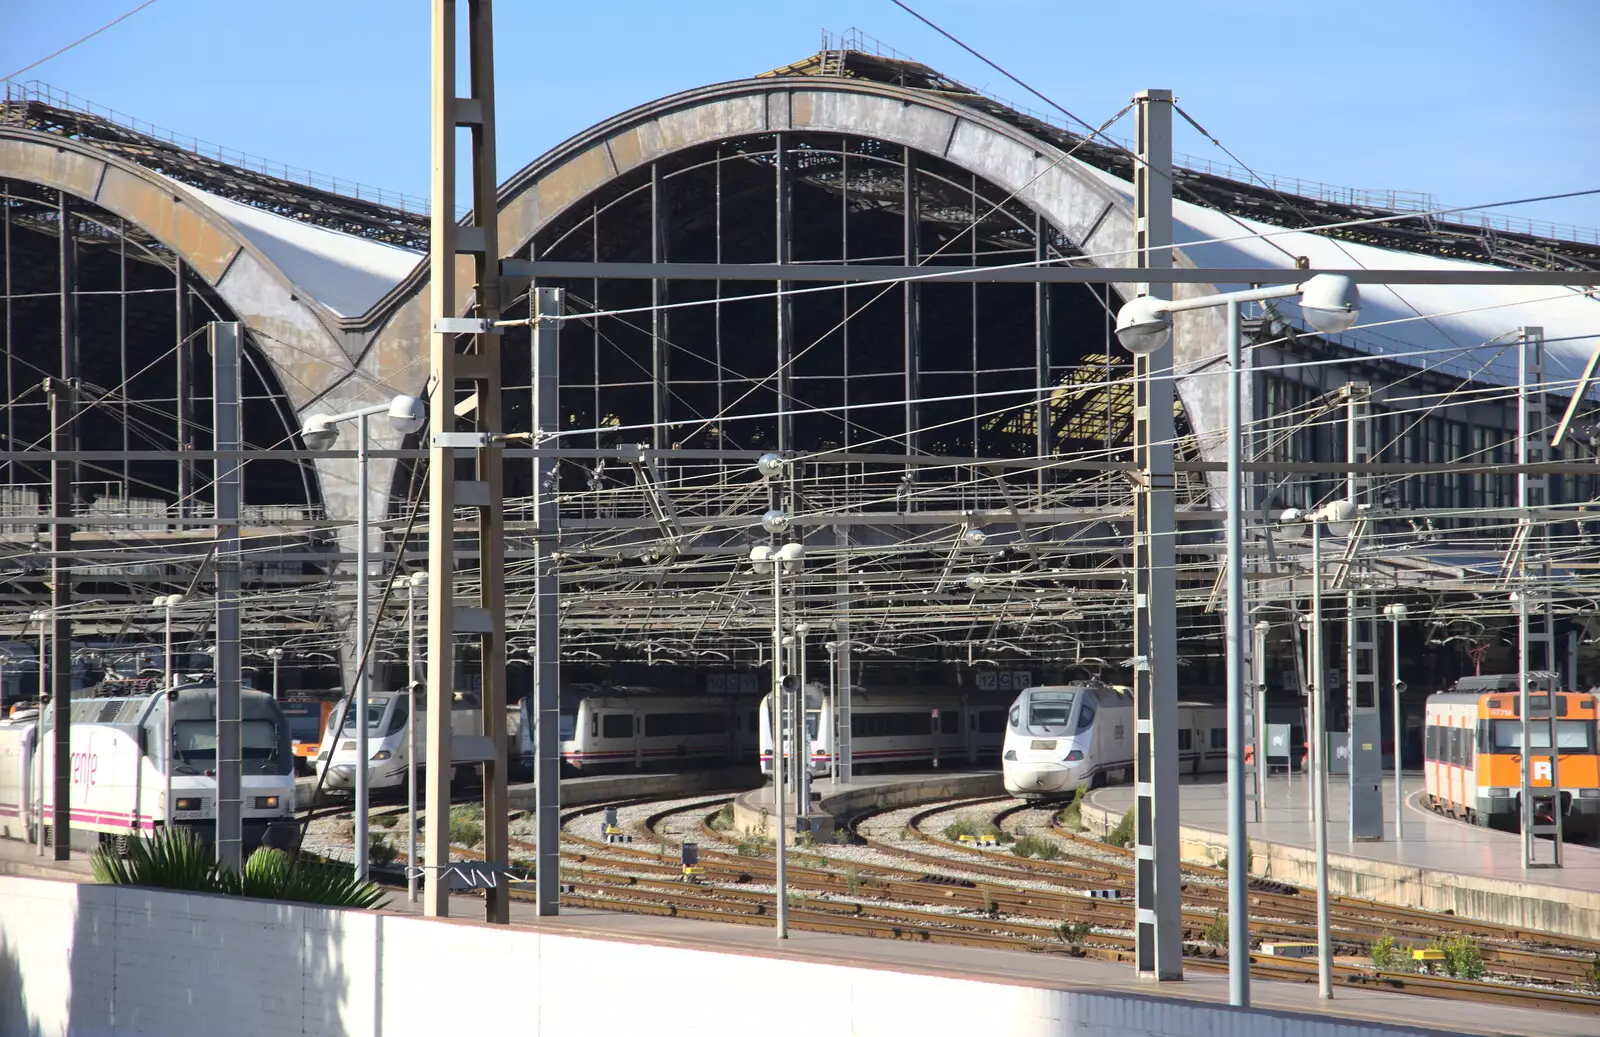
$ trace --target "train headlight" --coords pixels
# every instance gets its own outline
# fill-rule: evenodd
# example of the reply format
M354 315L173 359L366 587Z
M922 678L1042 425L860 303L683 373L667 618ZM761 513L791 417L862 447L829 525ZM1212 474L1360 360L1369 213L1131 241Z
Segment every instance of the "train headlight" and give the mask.
M1080 762L1084 757L1083 751L1074 749L1070 751L1065 758L1065 762Z
M202 809L200 798L178 798L175 802L175 809L178 811L197 811Z
M1018 758L1017 751L1013 749L1005 752L1003 757L1005 761L1016 761Z
M261 810L270 809L277 809L279 805L279 796L260 796L254 798L254 803L255 809Z
M392 754L389 750L384 749L378 751L370 757L373 762L378 762L390 759Z

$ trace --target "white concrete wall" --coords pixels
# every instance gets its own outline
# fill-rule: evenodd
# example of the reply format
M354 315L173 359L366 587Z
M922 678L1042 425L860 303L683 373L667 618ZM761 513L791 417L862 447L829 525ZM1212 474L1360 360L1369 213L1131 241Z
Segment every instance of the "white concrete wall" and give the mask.
M508 1033L570 1037L627 1033L785 1037L938 1037L942 1035L1116 1037L1374 1037L1419 1031L1112 994L1071 992L683 948L500 929L474 924L42 880L0 877L0 1034L10 1037L351 1035L358 1037ZM793 1007L781 1010L777 990L792 991Z

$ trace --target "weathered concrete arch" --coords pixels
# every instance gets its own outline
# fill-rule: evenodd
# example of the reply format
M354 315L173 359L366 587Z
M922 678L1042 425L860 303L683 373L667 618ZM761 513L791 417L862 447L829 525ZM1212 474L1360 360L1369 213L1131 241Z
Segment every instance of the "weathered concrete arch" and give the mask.
M238 230L182 184L68 138L11 127L0 127L0 177L49 187L103 208L139 227L171 249L214 290L251 333L297 415L303 418L313 411L335 411L385 398L396 392L346 348L330 314L318 303L299 294L290 280ZM319 459L316 464L322 499L331 519L348 520L356 515L356 463L349 459ZM398 439L383 421L372 426L383 446L398 446ZM376 490L371 502L381 509L385 492ZM380 472L373 485L388 487L387 472Z
M643 165L682 150L727 139L784 130L842 134L879 139L938 156L1012 193L1044 218L1098 265L1133 266L1134 215L1124 198L1047 141L983 112L916 90L858 80L815 77L765 77L698 88L646 104L601 123L559 145L511 177L499 190L499 240L503 259L524 248L539 230L616 178ZM392 310L371 316L384 322L368 355L378 370L392 369L420 348L427 330L426 269L419 269L390 297ZM1193 370L1219 352L1224 320L1215 310L1182 315L1176 325L1175 347L1179 371ZM1208 455L1214 449L1204 431L1216 429L1224 419L1221 386L1180 378L1179 394ZM1215 292L1211 284L1175 285L1180 297ZM1174 251L1177 266L1195 266L1180 250ZM471 284L470 267L463 258L461 285ZM1117 285L1126 298L1134 286ZM457 307L469 302L466 288Z

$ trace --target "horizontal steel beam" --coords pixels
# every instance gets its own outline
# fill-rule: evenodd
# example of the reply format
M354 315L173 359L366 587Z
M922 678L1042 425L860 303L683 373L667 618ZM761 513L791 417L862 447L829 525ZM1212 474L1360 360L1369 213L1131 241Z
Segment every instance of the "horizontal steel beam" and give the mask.
M639 262L621 263L501 259L502 276L547 279L650 279L815 282L870 282L921 279L957 282L1040 283L1121 283L1296 284L1320 273L1339 274L1361 284L1404 284L1586 286L1600 285L1600 271L1400 269L1282 269L1272 268L1152 269L1058 265L988 267L813 264L661 263Z

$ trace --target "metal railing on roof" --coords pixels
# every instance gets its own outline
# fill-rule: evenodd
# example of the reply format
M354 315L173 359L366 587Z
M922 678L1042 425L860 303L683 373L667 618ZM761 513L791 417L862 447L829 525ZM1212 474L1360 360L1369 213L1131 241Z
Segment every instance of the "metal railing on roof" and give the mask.
M7 80L5 98L8 112L13 105L32 102L89 115L148 137L163 141L185 151L236 167L345 197L425 216L430 210L429 199L375 187L356 181L285 164L167 129L74 95L37 80L20 83Z
M1398 212L1431 212L1443 208L1436 196L1428 192L1379 188L1357 188L1301 178L1253 171L1232 163L1175 152L1174 163L1188 171L1254 185L1285 195L1340 205ZM1442 222L1558 240L1600 245L1600 229L1506 215L1462 212L1443 217ZM916 62L914 58L895 50L853 26L837 34L822 32L823 50L854 51L896 61ZM994 93L959 84L964 89L1010 109L1023 116L1081 137L1085 128L1072 125L1058 113L1037 110ZM1104 133L1096 139L1113 142L1132 154L1132 140Z

